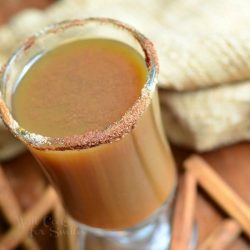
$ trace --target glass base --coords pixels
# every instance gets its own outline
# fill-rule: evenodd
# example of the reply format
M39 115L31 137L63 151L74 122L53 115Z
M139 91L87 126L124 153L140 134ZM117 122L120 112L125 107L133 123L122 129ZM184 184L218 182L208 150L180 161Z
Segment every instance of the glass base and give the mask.
M162 216L155 225L149 225L133 233L128 234L125 236L121 234L117 234L116 237L109 237L99 236L85 231L81 231L80 237L78 239L78 249L85 250L148 250L168 250L170 245L171 235L171 227L169 222L166 217ZM198 235L198 228L196 224L194 224L192 233L192 237L189 245L188 250L195 250L197 245Z
M78 243L77 249L82 250L168 250L170 246L171 236L171 211L172 197L157 211L146 221L142 224L130 229L122 231L108 231L96 228L92 228L82 224L76 222L78 230ZM192 237L189 245L188 250L195 250L197 242L198 236L198 229L196 224L193 225Z
M121 250L167 250L170 244L170 239L171 231L170 224L165 214L161 214L153 224L149 224L140 229L135 230L124 233L118 233L115 235L108 237L97 236L93 234L89 233L85 233L84 237L79 237L79 249L86 250Z

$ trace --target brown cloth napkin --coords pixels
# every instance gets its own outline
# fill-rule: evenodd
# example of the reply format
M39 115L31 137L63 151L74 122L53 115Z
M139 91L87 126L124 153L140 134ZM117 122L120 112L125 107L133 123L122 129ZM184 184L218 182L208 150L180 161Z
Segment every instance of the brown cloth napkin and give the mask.
M57 2L45 11L33 10L24 11L11 20L8 25L0 27L0 63L5 61L9 54L17 44L27 36L50 23L71 18L81 18L91 16L104 16L118 19L132 25L148 36L155 44L158 52L161 72L159 77L160 95L164 125L168 137L175 143L193 148L202 151L209 150L222 145L250 139L250 34L249 30L250 14L250 1L246 0L152 0L129 0L125 1L101 0L62 0Z

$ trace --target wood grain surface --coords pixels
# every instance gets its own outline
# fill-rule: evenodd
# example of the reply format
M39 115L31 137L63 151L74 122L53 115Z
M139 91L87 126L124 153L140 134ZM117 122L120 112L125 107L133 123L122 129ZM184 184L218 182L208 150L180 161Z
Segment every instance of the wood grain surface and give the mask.
M226 147L202 154L202 155L233 189L250 205L250 143L244 142L236 145ZM14 189L16 195L24 210L30 207L40 196L43 189L46 184L46 179L39 176L43 175L37 164L29 153L25 153L14 160L3 164L8 177ZM199 191L195 216L199 231L199 242L201 242L227 217L224 213L214 205L213 201L201 191ZM41 8L47 7L54 0L0 0L0 25L8 21L14 14L23 9L32 7ZM41 231L37 231L35 237L37 238L43 249L55 249L53 237L50 237L49 228L44 228L44 224ZM192 152L188 150L172 146L175 158L180 172L182 163ZM229 250L250 250L250 243L243 234L242 236L233 243Z

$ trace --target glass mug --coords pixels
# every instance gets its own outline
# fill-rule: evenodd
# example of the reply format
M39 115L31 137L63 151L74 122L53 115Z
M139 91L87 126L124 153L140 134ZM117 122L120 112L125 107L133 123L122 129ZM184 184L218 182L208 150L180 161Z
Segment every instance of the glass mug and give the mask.
M158 62L155 49L150 41L144 36L133 28L118 21L106 18L87 18L89 19L67 21L49 26L28 39L12 56L0 75L0 109L3 120L13 134L24 143L38 161L59 195L66 210L78 227L78 249L87 249L87 239L92 238L97 242L101 240L103 244L103 249L113 249L160 250L167 249L170 241L170 210L176 183L176 173L173 158L164 134L161 121L157 90ZM120 120L99 131L92 131L79 135L54 138L32 133L19 126L12 115L12 106L13 94L20 80L32 64L48 51L62 44L76 40L91 38L105 38L117 40L127 44L139 52L146 62L148 76L139 98Z

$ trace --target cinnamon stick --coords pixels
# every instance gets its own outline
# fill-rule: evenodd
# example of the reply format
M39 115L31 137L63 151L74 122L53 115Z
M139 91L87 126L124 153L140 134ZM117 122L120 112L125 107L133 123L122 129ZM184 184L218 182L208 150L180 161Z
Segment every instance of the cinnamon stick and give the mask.
M77 231L77 227L73 221L68 217L67 219L68 231L68 247L69 245L68 249L74 250L72 249L78 249L78 240L77 242L78 237L78 233L82 233Z
M196 197L196 180L194 176L190 172L186 172L182 178L180 179L180 183L178 189L175 206L173 220L172 238L170 248L170 250L181 250L188 249L192 236L192 232L194 216L195 205Z
M55 220L57 244L58 249L61 250L77 249L77 229L75 224L68 217L63 208L59 199L58 200L58 197L53 210Z
M41 221L42 217L46 215L52 208L56 199L56 195L54 189L50 186L45 192L38 202L27 212L22 216L21 217L19 223L15 226L10 229L0 240L0 250L8 250L16 248L27 236L30 231Z
M66 229L64 229L65 217L65 213L58 199L56 203L55 201L55 205L53 210L53 214L55 222L56 237L57 247L58 250L67 250L68 248L65 235L64 236L62 232Z
M13 192L8 180L1 166L0 167L0 204L1 210L6 219L8 223L12 226L16 225L22 213L21 209L17 200L14 193ZM37 243L34 239L29 238L25 238L22 244L25 249L33 250L37 250L40 248L39 247Z
M197 250L223 250L228 248L239 236L242 230L241 229L241 225L240 227L239 223L232 219L226 219L198 246Z
M184 162L184 165L186 169L196 176L197 180L200 185L220 206L222 208L233 218L239 223L246 234L250 237L250 208L229 185L225 183L222 179L201 157L194 155Z

